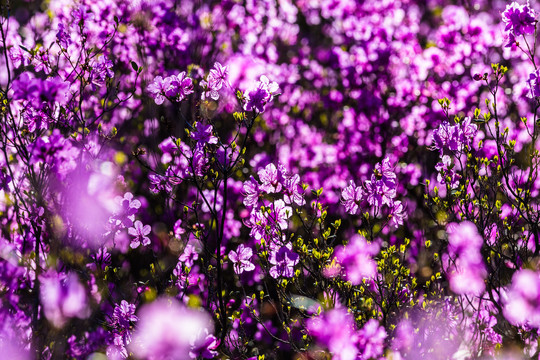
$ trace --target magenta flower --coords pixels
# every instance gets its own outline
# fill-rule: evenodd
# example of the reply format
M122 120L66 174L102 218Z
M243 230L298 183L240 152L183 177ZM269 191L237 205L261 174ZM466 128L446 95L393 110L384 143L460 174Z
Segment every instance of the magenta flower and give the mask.
M243 193L244 197L243 202L245 206L249 208L255 206L257 203L260 195L259 188L259 184L252 175L250 178L243 183Z
M150 189L153 193L159 193L160 191L164 191L168 192L172 191L172 186L170 182L168 177L162 175L156 174L151 174L148 176L151 184Z
M135 215L138 211L141 206L141 202L134 198L133 194L129 192L126 192L123 198L118 197L117 199L120 203L121 207L118 213L111 217L111 219L116 226L128 227L132 226L135 219Z
M135 237L131 242L130 247L135 249L142 243L143 246L148 246L151 242L148 236L151 231L150 225L143 225L141 221L137 220L134 224L134 226L128 229L128 234Z
M114 324L119 326L124 329L129 328L132 322L137 322L138 318L135 314L136 306L127 302L126 300L121 300L120 304L116 304L113 313L112 319Z
M407 217L407 215L401 202L402 201L394 201L391 207L391 210L389 215L388 216L390 219L388 224L396 230L399 226L403 225L404 221Z
M277 200L270 206L271 210L270 215L267 215L269 219L273 221L274 226L278 225L279 229L277 230L284 230L288 228L288 219L292 216L293 212L291 207L287 206L283 200Z
M230 251L228 256L232 263L233 263L233 267L236 274L240 275L245 271L252 271L255 269L255 265L251 261L251 257L253 256L253 252L251 248L247 247L240 243L236 251Z
M531 98L540 96L540 81L539 79L540 75L540 71L538 70L533 71L535 72L530 73L528 80L530 91L527 95Z
M362 355L361 358L364 359L375 359L382 355L384 350L384 342L387 335L384 327L380 326L379 322L374 319L370 319L363 327L358 333L358 343L360 351Z
M471 146L473 139L477 132L477 126L471 123L471 119L467 117L462 120L460 124L451 125L448 123L442 123L433 133L433 139L435 148L439 150L441 155L448 152L453 152L451 153L462 151L464 146Z
M297 174L294 175L286 178L283 183L285 190L284 199L287 204L292 204L293 202L299 206L301 206L305 204L304 194L299 191L302 189L300 182L300 176Z
M270 271L270 275L274 278L278 278L282 276L287 278L293 277L294 273L294 267L299 261L299 255L291 250L290 245L280 247L278 251L271 251L269 262L273 265Z

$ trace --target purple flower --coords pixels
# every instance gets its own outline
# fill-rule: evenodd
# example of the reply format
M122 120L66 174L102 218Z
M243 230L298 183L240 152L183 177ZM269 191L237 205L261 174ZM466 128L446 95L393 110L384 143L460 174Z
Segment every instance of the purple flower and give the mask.
M270 207L271 210L269 215L267 215L269 219L271 219L275 225L279 226L279 230L284 230L288 228L288 219L292 216L293 212L291 207L287 206L283 200L276 200Z
M341 202L345 207L346 212L352 215L355 215L359 213L359 204L362 202L364 193L361 187L356 185L351 179L349 185L343 190L341 196L342 197Z
M186 308L184 305L173 299L165 298L161 298L151 303L143 306L139 313L139 320L133 336L133 340L129 346L129 348L137 358L144 359L160 360L175 359L184 359L189 358L189 353L192 349L192 345L200 333L204 333L205 329L212 329L213 325L210 317L204 312Z
M154 98L156 104L161 105L166 100L164 95L170 86L170 81L169 77L164 80L161 76L157 76L152 83L148 85L147 90L151 93Z
M189 267L191 268L196 260L199 258L198 254L194 246L190 244L188 244L184 249L183 253L179 256L179 261L185 264L185 266Z
M525 5L520 5L516 2L512 2L511 4L507 5L505 10L502 14L502 21L506 24L505 31L509 31L515 37L526 34L533 34L535 29L535 17L536 15L533 9L530 8L528 3Z
M135 314L136 306L127 302L126 300L122 300L120 304L116 304L113 313L112 319L114 324L121 327L121 328L125 329L129 328L132 322L137 322L138 318Z
M182 225L182 221L183 220L179 219L175 222L173 232L174 230L174 236L179 239L180 239L181 235L185 233L186 231Z
M471 119L467 117L462 120L460 124L451 125L448 123L442 123L433 133L433 139L435 148L439 150L441 155L446 152L456 152L461 151L465 145L470 146L477 131L477 126L471 123Z
M29 63L29 54L25 52L18 46L13 46L9 51L9 56L15 68L17 68L21 66L22 65L27 66Z
M111 78L115 75L112 69L113 65L112 61L111 61L104 56L102 56L94 63L93 68L90 74L90 82L92 85L93 92L94 91L105 84L106 78Z
M374 174L371 180L367 180L365 183L367 196L367 200L369 204L377 208L381 208L385 204L389 206L393 205L393 199L396 195L396 190L391 188L386 187L382 181L377 181Z
M211 144L218 144L218 139L213 133L213 128L211 124L206 125L201 122L198 122L194 131L191 132L191 137L197 141L198 145Z
M253 252L251 248L247 247L240 243L236 251L230 251L228 256L232 263L235 273L239 275L245 271L251 271L255 269L255 265L251 261L251 257L253 256Z
M243 184L243 192L244 198L243 202L246 207L254 207L257 203L260 195L258 182L257 182L252 175L249 180L246 180Z
M256 109L259 113L263 113L265 109L265 105L272 100L274 96L278 94L279 90L279 85L275 82L270 82L266 76L262 75L259 82L255 88L247 91L244 94L246 101L244 105L244 110L249 111Z
M287 246L281 246L278 251L271 251L270 259L269 260L270 264L274 265L270 270L270 275L274 278L278 278L281 276L290 278L294 276L294 271L293 267L299 262L299 255L295 253Z
M223 66L218 62L214 63L214 68L210 70L209 78L210 76L214 81L216 85L215 85L218 90L222 88L223 85L230 87L230 84L229 84L227 79L229 74L229 66Z
M192 79L186 76L186 72L182 72L177 75L173 75L167 78L167 83L168 87L165 91L165 94L169 97L176 98L176 101L181 101L194 92Z
M58 26L58 31L56 35L57 40L61 47L65 49L69 46L70 42L71 42L70 33L71 32L67 31L63 23L59 23Z
M362 355L361 358L364 359L375 359L382 355L384 350L384 341L387 335L383 327L379 323L376 319L370 319L358 333L358 343L360 351Z
M397 177L390 163L390 160L387 156L382 162L375 165L374 177L379 181L385 186L390 189L394 189L397 185Z
M128 358L127 346L132 342L132 323L138 321L138 317L135 314L136 308L134 304L131 304L124 300L122 300L120 304L116 304L111 319L111 325L113 329L112 331L114 336L114 348L109 349L110 352L116 352L123 355L121 358Z
M150 225L143 225L141 221L137 220L134 224L134 226L128 229L128 234L135 237L131 242L130 247L135 249L142 243L143 246L148 246L151 242L148 236L151 231Z
M203 91L201 95L201 99L204 100L209 99L209 98L215 101L219 100L219 94L218 90L222 87L218 87L218 84L214 78L208 77L208 79L206 80L201 81L200 84L203 89Z
M528 81L530 91L527 95L531 98L538 97L540 96L540 82L539 78L540 76L540 71L538 70L533 71L535 72L530 73Z
M258 171L258 175L261 182L259 189L267 193L277 193L281 191L282 187L283 178L283 174L275 165L271 163L266 166L265 168Z
M216 338L213 334L209 334L208 329L205 327L204 332L200 332L196 339L195 339L190 342L191 348L189 354L190 357L194 359L201 357L207 359L211 359L217 356L219 354L216 350L220 344L220 340Z
M284 199L287 204L292 204L293 202L300 206L304 205L305 201L303 193L301 193L299 189L302 189L300 182L300 177L297 173L293 176L287 177L283 183L285 190Z
M160 191L164 191L168 192L172 191L172 187L169 181L168 177L157 174L151 174L150 173L149 178L151 185L150 190L154 193L159 193Z
M118 197L121 206L120 211L111 218L115 225L125 227L131 227L135 219L135 215L138 211L141 206L141 202L134 198L133 194L129 192L126 192L123 198Z
M387 216L390 218L389 225L396 229L403 224L405 218L406 220L407 216L407 215L404 211L404 209L403 204L399 201L394 201L391 207L391 211L389 215Z

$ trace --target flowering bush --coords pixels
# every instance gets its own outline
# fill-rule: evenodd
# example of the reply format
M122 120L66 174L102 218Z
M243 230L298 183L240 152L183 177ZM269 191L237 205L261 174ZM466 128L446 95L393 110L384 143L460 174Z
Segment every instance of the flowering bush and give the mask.
M125 1L49 1L0 4L0 223L0 350L6 359L395 359L539 359L540 299L540 144L540 90L537 48L539 3L504 1L366 1Z

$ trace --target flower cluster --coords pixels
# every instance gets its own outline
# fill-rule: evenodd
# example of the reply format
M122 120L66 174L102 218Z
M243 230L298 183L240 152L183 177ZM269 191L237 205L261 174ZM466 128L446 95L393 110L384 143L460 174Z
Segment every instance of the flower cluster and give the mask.
M186 72L181 72L178 74L169 76L164 79L161 76L157 76L147 88L148 92L153 96L156 104L159 105L163 104L166 98L179 102L185 99L190 94L194 92L192 79L186 75Z
M370 210L376 214L385 207L388 213L389 224L394 228L399 227L407 217L401 200L395 200L397 193L397 178L392 166L389 158L385 158L382 162L377 163L370 179L365 181L362 185L358 186L351 180L348 186L342 190L341 198L341 202L345 207L347 213L354 215Z

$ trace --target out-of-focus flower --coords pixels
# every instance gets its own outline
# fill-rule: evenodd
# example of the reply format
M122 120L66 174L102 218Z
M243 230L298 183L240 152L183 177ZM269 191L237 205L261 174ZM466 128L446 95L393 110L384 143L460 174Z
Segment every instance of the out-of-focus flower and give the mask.
M377 271L377 266L372 257L378 253L379 247L376 243L368 243L365 238L359 235L355 234L346 246L337 246L335 253L335 258L339 263L343 269L345 278L350 281L354 285L360 284L364 278L371 278L375 276Z
M534 328L540 328L540 277L539 273L528 269L523 269L514 274L510 287L505 297L504 315L513 325L527 325Z
M311 336L315 338L318 344L327 348L333 355L332 359L343 360L351 360L358 359L358 349L356 345L358 338L355 327L354 318L343 308L336 308L325 312L320 316L309 319L307 323L307 328Z
M191 348L189 354L190 357L194 359L201 357L205 359L212 359L219 354L216 350L220 344L220 340L215 337L214 335L209 333L208 329L204 329L204 332L200 332L196 338L190 342Z
M142 307L138 314L139 320L133 336L133 340L129 346L129 348L137 358L149 360L187 359L191 356L189 354L199 334L204 333L213 329L213 325L210 317L205 312L187 308L176 300L167 298L160 298L155 301Z
M67 274L47 273L40 278L41 284L41 289L40 296L45 315L50 322L56 327L62 327L67 322L69 318L77 317L82 319L88 317L90 313L86 291L84 287L79 281L77 276L73 273Z
M476 226L470 222L465 221L458 224L449 224L448 229L449 234L448 243L448 259L449 264L447 269L449 277L450 287L455 293L460 294L480 295L485 290L484 278L488 275L482 259L481 250L483 243L483 238L478 232Z

